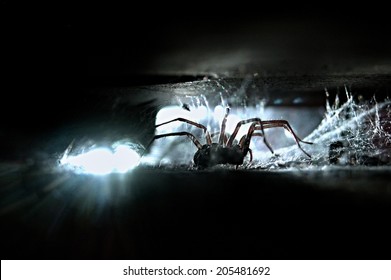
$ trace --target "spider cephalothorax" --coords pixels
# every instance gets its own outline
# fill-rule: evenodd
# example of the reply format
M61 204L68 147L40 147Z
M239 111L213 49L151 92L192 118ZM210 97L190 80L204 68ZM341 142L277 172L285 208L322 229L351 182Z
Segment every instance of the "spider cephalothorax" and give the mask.
M191 139L198 149L194 156L193 160L196 167L203 168L210 167L219 164L232 164L237 166L242 165L247 153L250 153L250 162L252 159L252 152L250 148L250 141L253 136L262 136L265 144L274 155L274 152L267 140L264 133L264 129L276 127L282 127L292 134L299 148L309 157L311 157L308 153L304 151L300 145L300 141L307 144L311 144L313 143L301 140L294 132L287 120L269 120L263 121L259 118L251 118L238 122L234 131L228 139L225 133L226 122L230 110L227 107L222 123L218 143L213 143L212 138L206 127L204 125L182 118L177 118L154 126L157 127L176 121L186 122L187 123L203 129L206 137L206 144L202 145L198 139L192 134L188 132L177 132L155 135L149 144L148 147L152 144L153 141L159 138L171 136L186 136ZM241 125L251 122L251 125L246 135L241 138L238 144L233 144Z

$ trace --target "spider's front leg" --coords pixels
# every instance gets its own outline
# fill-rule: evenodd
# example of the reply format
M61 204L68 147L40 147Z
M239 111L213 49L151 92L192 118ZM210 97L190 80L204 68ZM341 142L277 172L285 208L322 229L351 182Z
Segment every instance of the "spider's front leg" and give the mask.
M253 131L255 127L255 125L259 124L260 126L260 131L261 129L263 134L262 136L264 137L264 141L266 145L271 151L273 154L273 150L268 142L264 136L263 126L262 121L260 118L251 118L249 119L243 120L237 123L237 124L234 131L230 137L227 143L227 146L230 147L232 146L238 132L239 132L241 125L249 123L254 123L250 127L248 131L247 136L251 138L251 135L250 135ZM240 146L243 147L243 141L246 139L242 137L242 139L240 141ZM249 143L250 138L248 141L248 146L250 142Z
M171 133L155 135L146 147L145 151L144 153L149 150L150 147L155 140L161 138L173 136L186 136L191 139L194 144L198 149L199 151L202 147L202 145L197 139L194 135L188 132L174 132L172 133Z
M220 134L219 139L218 141L219 145L225 146L226 141L225 140L226 136L225 133L227 118L229 114L230 110L231 109L227 107L226 109L226 113L224 117L222 122Z
M177 121L184 122L197 127L203 129L204 133L205 133L206 141L209 145L212 144L212 140L208 130L207 129L204 125L200 124L184 118L177 118L175 119L161 123L157 125L155 125L155 128L159 127L166 124Z

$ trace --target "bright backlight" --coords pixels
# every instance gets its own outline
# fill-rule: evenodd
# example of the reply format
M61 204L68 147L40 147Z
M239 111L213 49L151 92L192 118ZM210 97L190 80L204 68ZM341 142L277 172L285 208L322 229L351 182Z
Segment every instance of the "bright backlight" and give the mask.
M110 149L101 147L92 149L86 152L80 153L76 155L67 155L66 152L60 162L62 165L78 173L84 173L98 175L106 175L112 173L125 173L131 170L138 165L141 156L129 145L123 144L115 145Z

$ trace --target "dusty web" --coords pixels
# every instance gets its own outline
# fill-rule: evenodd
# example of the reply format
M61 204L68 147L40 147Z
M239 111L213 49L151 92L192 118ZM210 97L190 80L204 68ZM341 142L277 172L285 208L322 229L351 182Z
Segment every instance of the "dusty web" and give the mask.
M284 148L277 151L278 157L272 158L268 161L259 161L251 166L253 167L269 169L279 167L315 167L331 165L350 166L386 166L391 164L391 101L388 99L378 103L375 97L368 101L357 99L345 88L346 98L346 102L341 103L338 94L332 105L327 97L326 104L326 111L323 119L317 128L304 139L314 143L313 145L304 147L312 156L311 160L307 160L300 156L294 146ZM326 88L326 97L330 96Z

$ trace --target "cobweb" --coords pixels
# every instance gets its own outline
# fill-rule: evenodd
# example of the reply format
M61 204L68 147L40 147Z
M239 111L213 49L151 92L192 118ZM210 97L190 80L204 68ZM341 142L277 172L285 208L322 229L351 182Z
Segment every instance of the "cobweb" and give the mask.
M312 145L308 145L304 148L312 155L310 160L303 157L294 146L283 148L277 151L279 156L274 157L269 160L257 161L248 167L269 169L279 167L315 167L331 165L348 166L381 166L390 165L391 161L391 103L388 98L382 102L377 102L375 97L368 101L360 100L356 100L352 94L345 88L346 98L346 102L341 104L339 95L337 95L332 105L330 104L328 91L325 89L327 98L326 103L326 111L324 117L318 127L303 140L315 143Z

